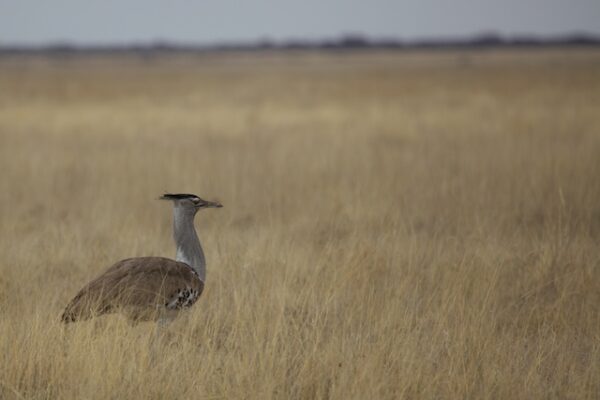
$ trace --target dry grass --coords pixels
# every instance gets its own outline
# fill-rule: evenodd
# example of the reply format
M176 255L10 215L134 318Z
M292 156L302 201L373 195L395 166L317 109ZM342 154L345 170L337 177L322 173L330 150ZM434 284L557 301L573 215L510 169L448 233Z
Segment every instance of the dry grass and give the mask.
M133 57L72 59L18 58L0 60L0 399L30 399L268 399L467 399L600 398L600 52L558 50L541 52L410 53L177 56L142 60ZM223 201L225 209L204 211L196 220L209 262L207 289L195 307L176 321L158 347L151 347L153 326L145 323L133 328L117 315L75 325L65 332L57 320L63 306L82 285L113 262L131 256L172 254L169 205L153 200L165 190L193 192Z

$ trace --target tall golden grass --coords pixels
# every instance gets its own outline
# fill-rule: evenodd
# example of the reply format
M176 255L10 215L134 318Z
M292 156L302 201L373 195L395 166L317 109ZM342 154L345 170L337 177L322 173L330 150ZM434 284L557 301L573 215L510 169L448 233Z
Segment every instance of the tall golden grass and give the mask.
M558 49L549 51L409 52L182 55L141 59L134 56L53 58L4 56L0 61L0 399L475 399L600 399L600 51ZM121 258L149 255L173 256L170 205L155 200L163 191L190 192L224 202L224 209L201 211L196 222L208 259L208 279L203 297L156 341L152 323L131 326L117 315L65 327L58 322L61 309L82 285Z

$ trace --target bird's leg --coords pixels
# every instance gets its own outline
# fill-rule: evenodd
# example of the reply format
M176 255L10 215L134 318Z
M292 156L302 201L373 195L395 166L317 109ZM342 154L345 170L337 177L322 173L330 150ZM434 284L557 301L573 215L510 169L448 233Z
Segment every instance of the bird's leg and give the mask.
M162 315L157 321L156 323L156 327L155 331L157 335L164 333L168 325L171 321L167 316Z
M164 311L160 312L155 325L154 333L153 342L158 342L161 338L165 337L165 333L169 324L173 319Z

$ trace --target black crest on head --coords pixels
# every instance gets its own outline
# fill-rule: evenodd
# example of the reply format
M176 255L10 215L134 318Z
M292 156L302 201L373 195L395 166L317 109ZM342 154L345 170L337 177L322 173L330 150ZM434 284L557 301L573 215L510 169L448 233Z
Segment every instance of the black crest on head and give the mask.
M162 200L171 200L192 199L198 199L199 197L193 194L188 194L178 193L176 194L166 193L159 198Z

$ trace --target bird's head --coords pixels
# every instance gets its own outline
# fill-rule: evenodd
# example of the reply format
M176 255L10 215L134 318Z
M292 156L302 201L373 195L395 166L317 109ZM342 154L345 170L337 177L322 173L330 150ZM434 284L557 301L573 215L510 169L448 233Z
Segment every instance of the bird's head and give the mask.
M180 193L176 194L166 193L159 198L161 200L168 200L173 201L174 207L178 208L182 208L184 211L189 212L194 214L201 209L208 208L221 208L222 204L218 202L214 201L208 201L203 199L196 195L192 194L182 194Z

